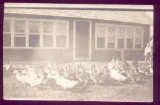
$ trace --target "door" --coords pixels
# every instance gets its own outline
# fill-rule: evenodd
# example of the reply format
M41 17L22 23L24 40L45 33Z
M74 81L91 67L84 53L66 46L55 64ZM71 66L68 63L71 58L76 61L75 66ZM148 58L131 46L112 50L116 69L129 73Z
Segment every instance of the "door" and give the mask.
M90 53L91 47L91 36L90 38L91 33L89 32L91 32L90 28L91 30L90 26L90 22L86 21L75 21L75 38L73 39L75 39L74 43L75 41L74 45L75 45L74 59L85 60L92 58L91 57Z

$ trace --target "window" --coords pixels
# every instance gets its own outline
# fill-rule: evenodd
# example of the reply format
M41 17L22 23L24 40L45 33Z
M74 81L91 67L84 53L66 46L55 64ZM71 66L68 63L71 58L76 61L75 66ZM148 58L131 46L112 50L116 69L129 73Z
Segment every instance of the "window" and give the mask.
M106 26L104 25L97 25L97 30L98 30L96 34L97 34L97 48L105 48L105 40L106 30Z
M142 42L142 29L140 28L136 28L135 31L136 29L135 34L135 48L141 48Z
M117 38L117 47L120 48L124 48L125 46L125 27L118 27L118 31L117 35L118 33Z
M127 30L126 39L127 43L126 41L127 48L133 48L133 43L134 39L133 41L134 35L134 28L132 28L128 27Z
M3 29L3 46L6 47L11 47L11 20L6 20L8 19L4 20Z
M116 27L114 26L108 26L108 48L115 48L115 44L116 32Z
M54 31L53 27L53 25L54 27L53 22L43 22L43 47L53 47L54 43L53 45L53 39L54 41L53 36L53 29Z
M65 22L57 22L56 25L56 47L66 47L66 45L67 39L66 41L67 37L67 32L68 34L67 29L68 31L67 27L67 23Z
M4 19L3 28L3 47L6 48L36 48L52 48L52 49L56 48L60 48L65 49L69 47L69 25L68 21L63 20L50 20L36 19L18 18L6 18Z
M10 32L10 28L11 22L10 20L4 20L4 24L3 29L4 32Z
M97 23L95 26L95 42L96 40L95 45L96 49L131 49L129 50L134 49L142 49L143 45L143 29L142 27L130 26L118 25L110 24L106 24L102 23L104 24Z
M26 39L25 34L25 21L23 20L15 20L14 24L15 26L14 25L15 30L14 39L14 46L17 47L25 47L26 45L25 43L26 41L25 37Z
M40 47L40 28L39 30L40 22L38 21L29 21L29 47Z

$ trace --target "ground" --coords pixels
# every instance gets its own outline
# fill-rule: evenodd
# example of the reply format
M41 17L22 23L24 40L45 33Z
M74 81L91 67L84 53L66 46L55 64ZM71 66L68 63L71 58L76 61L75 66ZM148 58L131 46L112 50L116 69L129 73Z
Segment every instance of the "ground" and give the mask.
M34 87L30 87L30 86L26 84L22 84L17 81L14 75L10 75L12 76L4 76L4 99L10 100L14 99L18 100L25 99L33 100L31 99L40 100L38 99L45 100L61 100L80 101L119 101L124 102L128 101L137 102L152 102L153 100L153 82L152 75L145 76L141 82L130 84L120 84L115 81L109 81L107 82L103 85L92 86L88 88L84 91L77 90L73 91L67 90L69 91L64 91L63 89L59 88L48 87L35 89Z

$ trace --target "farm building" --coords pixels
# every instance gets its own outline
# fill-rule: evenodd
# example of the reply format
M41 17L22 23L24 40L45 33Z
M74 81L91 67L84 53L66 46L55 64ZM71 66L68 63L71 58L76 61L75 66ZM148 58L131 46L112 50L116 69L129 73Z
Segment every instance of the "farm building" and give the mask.
M144 12L140 11L122 11L100 10L73 10L53 9L49 9L21 8L5 8L4 11L3 46L3 54L4 60L15 61L71 61L80 60L103 61L109 61L113 58L121 58L122 51L124 51L124 55L127 60L144 60L144 49L149 41L150 31L150 26L152 25L152 21L148 15Z

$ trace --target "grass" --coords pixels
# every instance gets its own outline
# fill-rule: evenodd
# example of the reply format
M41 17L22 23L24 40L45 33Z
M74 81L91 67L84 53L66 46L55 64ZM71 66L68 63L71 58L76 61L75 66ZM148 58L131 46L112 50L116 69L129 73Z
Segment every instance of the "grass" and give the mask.
M144 78L142 82L131 84L119 84L116 82L111 80L106 82L105 85L101 85L93 86L90 87L84 91L78 91L80 90L74 91L66 91L66 92L61 88L57 87L56 89L54 86L40 87L36 90L32 87L26 84L22 84L17 81L14 75L10 75L12 76L4 76L4 85L3 83L4 89L4 99L9 100L55 100L82 101L112 101L131 102L152 102L153 100L153 81L152 76L148 76L147 78Z

